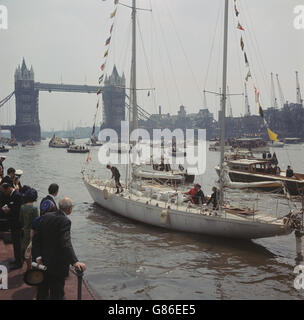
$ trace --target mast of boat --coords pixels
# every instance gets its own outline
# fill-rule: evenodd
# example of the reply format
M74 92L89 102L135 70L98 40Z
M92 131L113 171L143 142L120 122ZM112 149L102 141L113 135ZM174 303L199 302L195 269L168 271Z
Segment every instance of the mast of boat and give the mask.
M228 49L228 30L229 8L229 0L225 0L224 28L223 59L223 64L222 95L221 121L221 140L220 171L220 182L219 203L221 207L224 203L224 164L225 142L225 126L226 110L227 88L227 71Z
M130 94L131 118L131 124L130 128L131 132L136 129L138 128L138 116L137 103L136 80L137 82L136 74L137 70L136 69L136 62L137 64L136 55L136 0L132 0L132 51L131 72Z
M138 128L138 117L137 102L136 79L137 81L136 74L136 62L137 64L136 55L136 0L132 0L132 45L131 64L130 87L130 99L129 122L129 138L130 140L131 133ZM129 159L126 171L126 180L128 185L131 180L130 157ZM129 146L131 145L129 139Z

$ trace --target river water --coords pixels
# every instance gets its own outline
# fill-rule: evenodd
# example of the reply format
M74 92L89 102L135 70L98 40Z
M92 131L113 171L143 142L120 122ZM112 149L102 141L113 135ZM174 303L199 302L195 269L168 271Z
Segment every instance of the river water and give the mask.
M110 213L94 204L81 179L81 170L86 167L85 160L87 155L67 153L65 149L50 149L46 140L33 147L20 147L12 149L7 155L5 169L11 166L23 170L22 183L30 185L38 190L40 199L46 195L49 184L56 183L60 184L59 197L68 196L74 200L75 204L71 217L72 223L72 240L77 257L87 265L86 278L102 299L188 299L192 300L209 299L303 299L304 291L294 289L295 250L295 240L293 235L276 238L256 240L251 242L235 241L169 231L137 223ZM304 145L291 145L275 150L283 171L290 162L296 172L304 172L304 163L302 158L304 153ZM213 167L219 163L219 152L207 152L207 169L205 174L196 180L202 184L205 193L210 194L217 177ZM277 201L284 202L279 195L258 195L259 200L263 207L274 208ZM99 165L97 161L98 147L91 154L93 164L99 175L110 178L110 173ZM256 198L255 194L248 194L244 197ZM288 213L288 205L282 210Z

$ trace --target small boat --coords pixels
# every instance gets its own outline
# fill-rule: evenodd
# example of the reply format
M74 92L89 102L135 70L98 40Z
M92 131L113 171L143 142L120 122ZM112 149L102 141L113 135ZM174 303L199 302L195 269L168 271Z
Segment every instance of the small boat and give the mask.
M9 149L7 148L3 145L1 146L0 147L0 153L5 153L9 152Z
M12 147L17 146L18 146L18 143L15 138L11 138L8 142L7 144Z
M135 178L143 180L150 180L158 182L162 184L178 185L183 184L189 184L194 183L195 175L191 175L186 172L182 170L171 170L170 165L164 165L163 170L160 170L160 166L146 164L142 165L133 165L133 174Z
M224 178L225 184L223 185L227 188L232 189L251 189L271 192L272 191L279 190L283 190L285 184L281 181L269 181L249 182L232 182L226 169L224 172Z
M285 144L298 144L302 143L302 139L298 138L285 138L284 140Z
M75 145L71 145L67 150L68 153L88 153L90 150L87 148L83 146Z
M277 141L272 141L270 142L269 142L268 146L274 148L283 148L285 144L283 143L285 142Z
M68 148L70 144L66 141L58 137L54 134L52 138L49 142L49 147L54 148Z
M35 142L34 144L33 140L29 139L31 140L28 140L23 143L22 142L22 147L29 146L35 146Z

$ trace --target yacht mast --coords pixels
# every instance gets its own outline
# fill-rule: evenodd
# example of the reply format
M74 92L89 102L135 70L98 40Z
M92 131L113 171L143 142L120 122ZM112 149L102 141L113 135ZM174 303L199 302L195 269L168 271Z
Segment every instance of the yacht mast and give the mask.
M229 0L225 0L224 29L224 37L223 60L223 78L222 89L223 87L222 96L221 121L221 145L220 168L220 190L219 197L220 195L219 201L221 207L224 202L224 174L223 176L224 170L224 163L225 141L225 127L226 109L227 87L227 70L228 48L228 30L229 8Z
M136 81L136 0L132 0L132 51L131 72L131 82L130 86L131 90L130 94L131 118L130 128L131 132L136 129L138 128L138 117L137 102Z

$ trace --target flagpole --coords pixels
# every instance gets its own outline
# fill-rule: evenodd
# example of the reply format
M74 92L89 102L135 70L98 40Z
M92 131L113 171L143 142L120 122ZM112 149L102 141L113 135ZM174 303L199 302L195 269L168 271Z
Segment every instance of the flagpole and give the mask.
M229 0L225 0L225 10L224 27L223 60L223 64L222 95L221 121L221 140L220 171L220 182L219 203L222 207L224 203L224 164L225 142L225 127L226 109L227 87L227 71L228 49L228 30L229 8Z

